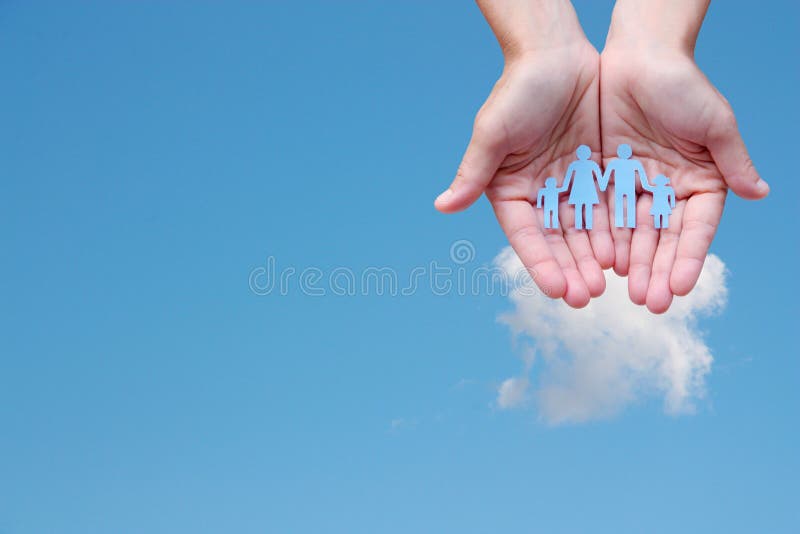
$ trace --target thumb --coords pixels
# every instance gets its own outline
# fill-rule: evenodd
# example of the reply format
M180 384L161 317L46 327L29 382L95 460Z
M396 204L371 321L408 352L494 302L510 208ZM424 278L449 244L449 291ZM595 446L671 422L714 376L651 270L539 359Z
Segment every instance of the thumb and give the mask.
M492 179L505 156L503 149L504 140L502 134L498 134L502 129L485 129L482 124L476 121L471 140L459 167L455 178L447 190L440 194L435 201L435 208L444 213L452 213L465 209L475 202L482 194Z
M733 112L727 104L721 112L715 127L709 130L708 146L715 163L722 174L727 184L734 193L743 198L752 200L764 198L769 192L769 186L758 174L748 153L739 131Z

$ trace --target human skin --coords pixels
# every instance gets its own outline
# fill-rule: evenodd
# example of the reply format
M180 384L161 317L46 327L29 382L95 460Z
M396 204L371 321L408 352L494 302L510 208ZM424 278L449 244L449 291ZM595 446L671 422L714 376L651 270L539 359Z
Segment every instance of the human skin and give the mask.
M505 58L504 71L476 117L471 140L452 184L435 202L436 208L446 213L464 210L485 192L509 241L541 290L552 298L562 298L572 307L582 307L605 290L605 279L601 269L614 265L614 247L610 232L605 194L600 193L600 204L594 207L594 229L589 233L574 228L574 213L564 194L559 202L560 228L544 229L542 211L535 208L537 194L548 176L562 177L569 164L574 161L576 147L585 143L594 150L592 158L600 162L599 95L599 54L585 37L571 4L566 0L525 0L519 1L479 0L478 4L497 37Z
M654 314L668 310L674 295L685 295L695 286L707 253L720 221L728 188L746 199L758 199L768 195L769 187L759 176L747 152L730 105L698 68L694 60L694 48L709 0L617 0L606 44L601 56L602 74L600 92L603 160L607 165L616 155L617 145L631 143L635 158L642 162L649 177L661 173L670 177L677 198L668 229L655 230L650 214L652 195L642 193L637 200L637 225L636 229L612 228L615 251L614 270L621 275L627 275L630 298L634 303L645 304ZM613 195L609 195L609 208L613 219Z
M478 4L497 37L506 59L503 73L476 118L472 137L453 184L435 200L437 209L448 214L466 208L485 192L509 241L544 293L579 308L603 292L606 283L601 270L612 266L619 275L628 276L630 299L657 314L668 310L674 295L685 295L694 287L720 220L728 187L743 198L756 199L765 197L770 189L757 173L743 143L730 105L703 75L693 60L695 42L710 0L617 0L605 48L600 58L583 33L571 4L566 0L478 0ZM652 197L648 194L639 195L636 208L637 229L616 228L608 223L614 219L613 184L608 194L600 192L591 233L574 229L574 211L563 196L559 207L560 229L544 229L543 214L532 206L546 176L560 177L574 158L575 147L586 143L595 151L601 146L603 163L611 162L620 143L631 143L635 158L641 161L649 177L661 173L670 177L678 200L667 230L656 231L649 213ZM597 151L591 157L599 162Z

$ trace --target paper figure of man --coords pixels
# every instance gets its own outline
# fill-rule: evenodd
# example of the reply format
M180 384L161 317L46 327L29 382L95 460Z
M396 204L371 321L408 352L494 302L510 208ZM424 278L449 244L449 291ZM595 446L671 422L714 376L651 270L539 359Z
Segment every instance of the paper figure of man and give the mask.
M600 187L601 191L605 191L612 175L614 175L615 221L615 227L636 228L636 174L638 173L640 181L644 189L648 190L652 189L648 181L644 169L639 161L631 158L632 150L628 144L619 144L617 152L618 158L612 159L606 168Z

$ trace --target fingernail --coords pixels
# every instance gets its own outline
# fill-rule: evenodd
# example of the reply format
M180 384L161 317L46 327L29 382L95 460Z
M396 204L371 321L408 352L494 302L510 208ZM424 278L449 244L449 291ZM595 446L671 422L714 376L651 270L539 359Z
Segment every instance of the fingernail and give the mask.
M769 192L770 188L766 181L763 181L765 180L759 178L758 183L757 181L756 187L760 193L765 194Z
M443 192L437 197L435 202L438 203L445 202L445 203L452 197L454 193L451 189L448 189Z

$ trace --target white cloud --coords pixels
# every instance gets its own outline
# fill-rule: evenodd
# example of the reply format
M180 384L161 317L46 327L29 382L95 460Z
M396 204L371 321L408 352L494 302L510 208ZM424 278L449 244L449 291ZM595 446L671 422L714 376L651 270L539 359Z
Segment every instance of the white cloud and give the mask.
M575 310L558 300L552 300L531 289L530 285L520 285L511 292L510 298L516 308L499 319L510 326L515 335L530 338L538 353L538 364L533 370L533 384L528 377L533 363L532 352L524 354L525 370L522 376L509 378L498 389L497 404L502 408L522 406L530 396L543 420L553 424L584 421L614 415L631 403L653 395L663 397L665 411L670 414L692 413L693 401L704 396L705 378L710 371L713 358L697 326L697 317L722 311L726 303L725 264L717 257L709 254L696 288L686 297L676 298L667 314L656 316L629 301L626 279L608 273L606 293L583 309ZM507 246L494 260L512 278L523 267L511 248Z
M502 382L498 390L497 403L501 409L506 409L518 407L524 404L527 399L527 392L529 385L529 379L526 377L513 377L507 379Z
M529 393L530 381L527 377L535 360L535 353L534 349L527 345L522 347L522 358L524 365L524 371L523 376L509 378L503 381L498 389L498 395L496 401L497 406L501 409L508 409L520 407L528 403L530 399Z

